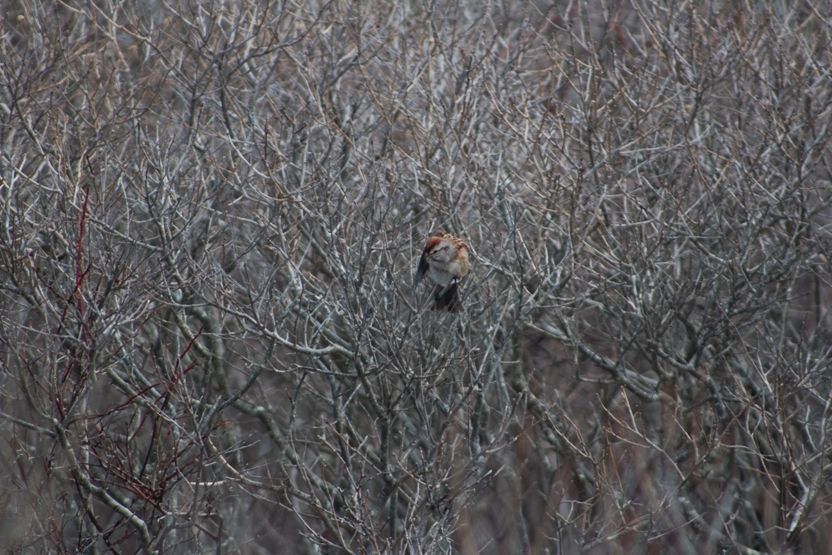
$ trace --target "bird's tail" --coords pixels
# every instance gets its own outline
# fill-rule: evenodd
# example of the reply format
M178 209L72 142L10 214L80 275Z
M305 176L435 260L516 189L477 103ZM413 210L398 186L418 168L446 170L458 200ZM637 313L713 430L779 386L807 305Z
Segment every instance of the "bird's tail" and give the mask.
M449 312L456 313L463 310L462 300L459 291L459 280L455 279L446 286L436 285L434 292L435 310L447 309Z

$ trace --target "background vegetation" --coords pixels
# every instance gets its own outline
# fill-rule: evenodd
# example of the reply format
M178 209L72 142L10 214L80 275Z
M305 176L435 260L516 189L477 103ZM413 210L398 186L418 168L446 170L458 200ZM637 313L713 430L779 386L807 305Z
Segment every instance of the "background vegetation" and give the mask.
M399 553L404 554L827 553L832 551L832 394L830 125L832 121L832 4L824 0L786 1L587 0L535 2L332 0L328 1L8 2L3 3L0 77L0 547L7 553ZM427 236L441 228L468 240L473 269L463 286L465 312L458 316L426 310L427 286L410 290L417 257Z

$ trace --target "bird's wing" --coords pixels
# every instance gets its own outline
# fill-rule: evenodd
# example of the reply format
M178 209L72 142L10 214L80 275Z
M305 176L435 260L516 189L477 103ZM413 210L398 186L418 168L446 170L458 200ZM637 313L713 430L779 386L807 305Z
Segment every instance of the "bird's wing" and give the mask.
M426 253L423 252L415 275L413 283L413 287L415 288L424 276L428 269L428 265Z

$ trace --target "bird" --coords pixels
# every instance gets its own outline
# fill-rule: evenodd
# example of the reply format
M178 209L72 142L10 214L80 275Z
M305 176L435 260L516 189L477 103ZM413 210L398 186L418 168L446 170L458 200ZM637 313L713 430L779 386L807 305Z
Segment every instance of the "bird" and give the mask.
M455 314L463 309L459 290L459 284L462 278L468 273L469 265L468 258L469 248L464 240L440 230L427 240L421 256L413 284L414 289L426 274L436 284L433 295L435 311L445 309Z

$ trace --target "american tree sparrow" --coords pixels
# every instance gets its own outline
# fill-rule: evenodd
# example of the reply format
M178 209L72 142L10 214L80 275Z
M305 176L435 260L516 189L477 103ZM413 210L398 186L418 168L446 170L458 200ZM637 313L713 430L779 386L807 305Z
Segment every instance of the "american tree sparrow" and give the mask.
M435 304L434 309L439 310L446 308L451 312L457 312L462 310L462 302L458 290L459 282L468 272L468 257L469 249L465 241L439 230L434 236L429 238L423 250L414 280L414 289L426 274L436 284L433 295Z

